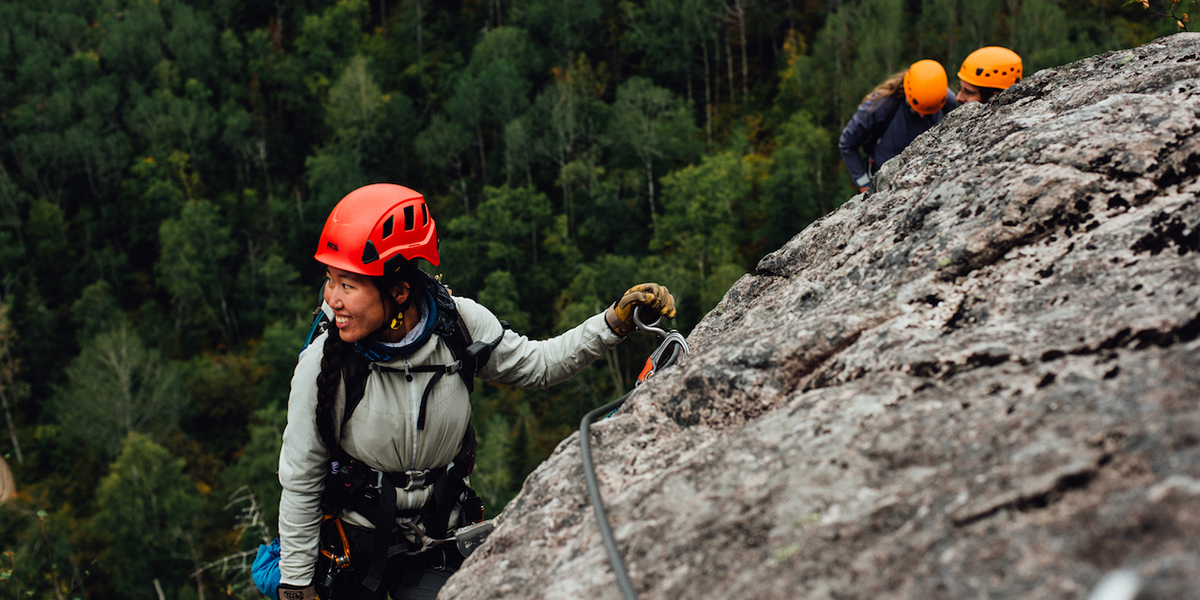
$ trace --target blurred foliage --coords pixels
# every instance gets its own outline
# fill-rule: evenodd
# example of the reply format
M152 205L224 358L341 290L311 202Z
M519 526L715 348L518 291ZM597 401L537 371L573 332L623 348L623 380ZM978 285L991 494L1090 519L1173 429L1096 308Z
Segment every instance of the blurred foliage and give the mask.
M2 451L14 468L21 496L0 508L0 593L10 597L144 597L257 596L232 564L275 531L279 493L276 470L292 370L306 334L322 270L310 256L331 206L356 186L393 181L426 193L442 236L440 272L456 294L476 298L531 339L550 337L597 313L633 283L655 279L674 291L680 314L669 326L687 331L761 258L853 194L834 142L865 91L918 58L937 58L952 75L966 54L983 45L1008 45L1024 57L1026 73L1175 32L1187 2L1016 0L516 0L481 3L416 0L313 0L302 3L220 0L16 0L0 3L0 261L6 434ZM517 494L527 474L576 428L583 414L628 390L655 341L635 335L575 378L540 393L481 383L471 399L481 449L473 482L493 516Z

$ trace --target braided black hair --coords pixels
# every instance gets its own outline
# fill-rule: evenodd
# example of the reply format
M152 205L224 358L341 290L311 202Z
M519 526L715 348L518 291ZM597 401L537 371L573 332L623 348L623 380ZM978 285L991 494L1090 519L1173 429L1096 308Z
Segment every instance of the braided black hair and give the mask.
M342 342L337 327L330 327L324 346L324 352L321 363L321 370L317 378L317 401L315 411L315 416L318 432L327 449L332 453L337 446L337 438L334 425L334 412L338 388L342 378L342 371L348 353L353 353L351 345Z

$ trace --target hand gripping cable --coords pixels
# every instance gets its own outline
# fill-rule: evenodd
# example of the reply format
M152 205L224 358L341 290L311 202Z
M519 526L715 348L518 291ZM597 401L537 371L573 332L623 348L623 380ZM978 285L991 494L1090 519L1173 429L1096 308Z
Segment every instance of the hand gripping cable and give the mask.
M623 559L617 548L615 540L600 493L590 448L590 424L600 416L614 412L626 401L632 390L615 401L600 407L586 414L580 423L580 440L582 460L590 498L609 561L622 594L626 600L637 600L637 594L630 579ZM649 357L635 385L640 385L661 370L670 366L688 355L689 349L685 338L677 331L673 330L669 332L657 327L662 318L661 314L650 324L644 323L635 309L633 317L636 327L642 331L655 334L663 340L660 345Z

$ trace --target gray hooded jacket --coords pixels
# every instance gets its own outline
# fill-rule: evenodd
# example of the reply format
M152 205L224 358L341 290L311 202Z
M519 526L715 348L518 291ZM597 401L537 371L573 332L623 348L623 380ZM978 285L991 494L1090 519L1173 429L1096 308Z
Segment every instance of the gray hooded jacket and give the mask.
M421 397L432 374L412 372L413 382L406 381L403 371L406 366L453 364L455 359L447 343L434 333L430 340L409 356L381 364L401 372L370 371L363 398L343 427L339 427L345 407L345 384L338 391L334 419L340 444L349 454L384 472L446 467L456 454L471 415L468 392L462 378L446 376L434 385L428 400L425 429L418 431L416 425ZM316 428L317 381L326 337L323 333L301 354L291 385L288 413L279 466L279 479L282 486L279 521L281 548L281 583L305 586L313 581L322 514L320 504L329 457ZM573 376L624 339L609 329L602 312L559 336L541 342L508 331L476 376L483 380L539 390ZM454 301L474 340L493 341L503 333L502 325L490 311L472 300L455 297ZM432 489L411 491L397 490L397 509L423 507ZM359 514L344 510L342 517L347 523L371 528L371 524Z

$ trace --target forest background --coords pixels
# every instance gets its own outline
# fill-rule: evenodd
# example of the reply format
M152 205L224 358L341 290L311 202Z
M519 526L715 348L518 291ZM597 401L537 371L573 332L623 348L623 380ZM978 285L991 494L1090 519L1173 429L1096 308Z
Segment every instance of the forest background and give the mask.
M837 137L866 91L921 57L937 59L953 77L966 53L985 45L1006 45L1024 56L1026 73L1173 33L1177 24L1119 0L377 0L16 0L0 3L0 386L7 435L0 448L15 473L21 495L0 508L0 596L15 598L258 598L245 570L258 544L274 536L279 492L276 470L291 375L324 277L311 255L327 213L342 195L368 182L393 181L426 193L440 230L444 278L456 294L475 298L532 339L549 337L600 311L630 284L652 279L670 287L681 310L671 326L687 332L757 260L854 193L836 148ZM655 341L636 335L582 374L543 393L482 384L471 399L481 446L473 483L493 516L518 492L525 477L590 410L627 391Z

